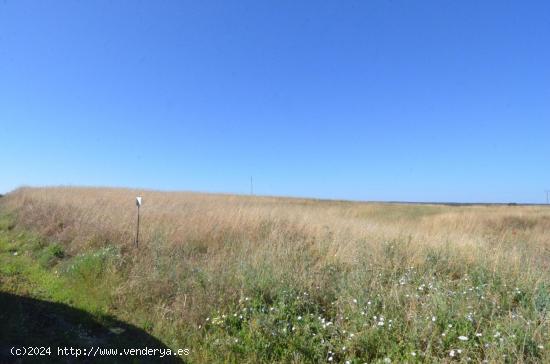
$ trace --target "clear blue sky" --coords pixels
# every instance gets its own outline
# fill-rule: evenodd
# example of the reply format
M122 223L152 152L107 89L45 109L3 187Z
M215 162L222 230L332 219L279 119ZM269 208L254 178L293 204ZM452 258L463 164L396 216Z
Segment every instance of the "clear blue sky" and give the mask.
M101 185L239 193L249 193L249 176L253 175L257 194L372 200L542 202L550 181L550 3L546 1L182 1L48 1L1 0L0 5L0 191L5 192L21 185Z

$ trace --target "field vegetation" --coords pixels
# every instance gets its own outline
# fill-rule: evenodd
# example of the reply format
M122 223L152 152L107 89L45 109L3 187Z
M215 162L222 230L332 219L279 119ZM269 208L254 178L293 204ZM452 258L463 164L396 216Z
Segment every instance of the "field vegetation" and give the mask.
M281 198L95 188L21 188L0 198L0 289L4 291L67 304L90 313L100 321L112 317L140 328L173 349L190 348L191 354L183 359L190 362L330 362L334 363L445 362L490 362L527 363L550 362L550 209L543 206L457 206L380 204ZM136 195L142 195L140 246L135 249Z

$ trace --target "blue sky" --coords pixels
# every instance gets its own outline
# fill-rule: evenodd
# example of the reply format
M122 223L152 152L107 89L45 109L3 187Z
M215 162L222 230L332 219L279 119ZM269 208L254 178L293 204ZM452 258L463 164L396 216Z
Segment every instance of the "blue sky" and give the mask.
M2 0L0 4L0 193L22 185L101 185L237 193L248 193L251 174L258 194L370 200L530 202L544 202L544 190L550 187L550 3L546 1L91 1L48 1Z

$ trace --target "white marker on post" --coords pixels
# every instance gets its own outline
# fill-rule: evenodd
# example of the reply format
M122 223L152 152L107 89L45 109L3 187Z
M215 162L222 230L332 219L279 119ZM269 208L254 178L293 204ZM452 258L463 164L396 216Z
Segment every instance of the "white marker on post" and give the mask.
M138 247L139 243L139 233L140 215L140 207L142 204L142 198L143 197L139 196L137 197L136 198L137 214L137 218L136 237L135 244L136 248Z

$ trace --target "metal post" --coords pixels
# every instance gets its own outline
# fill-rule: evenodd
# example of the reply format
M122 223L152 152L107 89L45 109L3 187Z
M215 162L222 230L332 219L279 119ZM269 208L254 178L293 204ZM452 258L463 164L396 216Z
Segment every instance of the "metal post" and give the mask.
M140 215L140 205L138 205L137 208L137 221L136 238L135 244L136 248L137 248L139 244L139 233Z
M139 234L140 216L140 207L142 203L142 199L139 195L137 198L136 196L137 215L136 237L135 242L135 247L138 248L139 244Z

